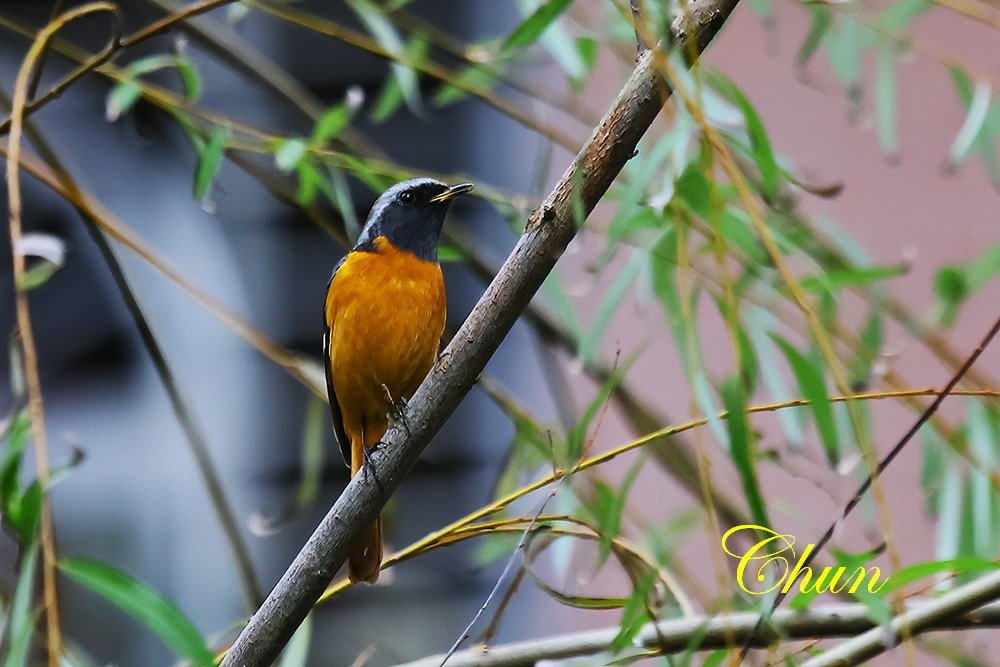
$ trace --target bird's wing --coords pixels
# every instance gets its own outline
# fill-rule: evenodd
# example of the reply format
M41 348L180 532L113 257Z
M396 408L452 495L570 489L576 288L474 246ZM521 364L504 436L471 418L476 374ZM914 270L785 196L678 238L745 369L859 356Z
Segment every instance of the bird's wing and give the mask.
M342 455L347 466L351 466L351 444L344 428L342 412L338 402L333 381L330 352L333 323L327 324L326 320L325 303L324 304L324 327L323 346L324 366L329 400L334 430ZM337 272L346 260L346 255L335 267L327 287L327 298L329 298L330 286Z

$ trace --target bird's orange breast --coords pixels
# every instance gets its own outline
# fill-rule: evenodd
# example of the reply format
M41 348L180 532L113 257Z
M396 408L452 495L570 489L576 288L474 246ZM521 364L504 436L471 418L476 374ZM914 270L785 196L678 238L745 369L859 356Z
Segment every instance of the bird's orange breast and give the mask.
M329 360L333 383L347 432L354 435L364 423L367 430L385 423L385 416L391 407L386 394L396 403L412 395L435 361L445 323L446 305L442 271L438 263L425 261L411 253L397 249L384 237L375 240L375 252L351 252L330 281L325 307L326 322L329 329Z

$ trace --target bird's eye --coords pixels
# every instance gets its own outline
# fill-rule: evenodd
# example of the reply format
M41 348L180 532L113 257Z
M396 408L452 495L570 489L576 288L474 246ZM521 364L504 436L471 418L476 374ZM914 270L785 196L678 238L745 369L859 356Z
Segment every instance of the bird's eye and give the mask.
M416 200L415 194L409 191L405 191L399 195L399 202L404 205L407 206L414 204Z

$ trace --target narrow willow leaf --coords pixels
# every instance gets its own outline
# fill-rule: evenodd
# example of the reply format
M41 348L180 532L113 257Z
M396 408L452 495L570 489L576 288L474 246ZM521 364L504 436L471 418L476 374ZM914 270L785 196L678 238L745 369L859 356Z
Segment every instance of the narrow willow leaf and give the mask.
M969 292L975 292L1000 275L1000 242L985 251L982 255L966 265L964 271Z
M603 565L611 554L613 542L620 534L621 522L627 503L630 492L645 462L640 456L616 489L598 481L595 486L603 486L604 490L597 495L610 494L600 500L597 514L599 539L599 554L597 570Z
M776 161L769 137L760 117L749 100L735 84L721 75L713 74L709 79L714 89L730 102L736 105L742 112L746 125L746 129L750 143L753 158L761 174L762 186L765 195L772 198L776 195L777 187L781 172Z
M9 633L7 655L3 662L3 667L22 667L27 664L29 649L37 615L32 609L33 585L38 553L38 543L32 542L25 552L18 575L10 610Z
M216 126L212 131L204 147L199 153L198 161L194 176L193 193L196 200L203 201L208 197L215 179L218 173L230 134L230 128L226 126Z
M963 477L959 465L952 461L945 468L939 496L940 500L938 516L935 556L939 560L952 560L960 555L959 545L961 520L964 490Z
M854 267L847 269L834 269L801 279L800 284L803 289L817 293L828 291L835 293L842 288L846 287L870 284L887 280L905 274L908 269L904 266L877 266L875 267Z
M869 386L873 375L873 367L881 352L884 339L884 323L883 316L880 306L875 306L871 310L865 324L859 334L859 344L850 365L850 369L852 386L863 387Z
M347 0L349 5L381 47L393 55L395 61L390 64L391 69L399 84L402 95L408 107L415 113L420 113L421 104L418 75L411 66L401 63L410 61L406 46L390 20L386 16L383 9L370 0Z
M129 111L139 99L142 93L142 87L135 79L127 79L114 86L106 98L105 109L105 117L108 122L113 122Z
M746 412L746 397L741 379L732 375L722 386L721 391L725 408L728 414L726 421L729 433L730 449L731 455L740 477L746 499L753 519L758 525L767 526L771 525L767 515L765 504L757 480L755 457L755 435L750 427Z
M280 143L274 153L274 159L276 168L283 173L289 173L297 168L307 152L308 148L306 141L301 138L289 138Z
M361 225L358 219L355 205L347 178L343 170L329 163L326 168L329 179L323 179L317 184L333 205L342 218L348 238L355 239L360 235Z
M292 636L275 667L307 667L312 633L313 619L309 613Z
M190 102L196 101L200 98L203 88L202 80L197 66L195 62L186 56L181 55L174 58L174 65L181 79L184 92L185 99Z
M926 12L932 7L932 3L927 0L896 0L878 16L877 22L880 28L891 33L897 33L908 27L911 22Z
M829 60L838 79L849 91L857 87L860 74L861 53L873 40L873 34L868 27L848 17L839 17L828 31L826 37L823 41Z
M764 25L768 26L774 23L772 0L750 0L748 4Z
M332 106L324 112L316 122L310 142L317 146L324 146L333 138L337 136L348 124L352 117L354 110L345 103Z
M444 82L433 95L432 102L439 107L443 107L468 97L470 89L476 91L488 91L496 78L496 73L486 66L479 64L467 65L460 71L453 83Z
M636 249L632 253L627 263L621 270L602 301L592 324L581 342L578 354L586 362L592 362L596 360L599 346L603 338L604 333L646 262L646 256L643 250Z
M772 338L784 354L792 370L804 398L810 400L810 409L814 417L823 445L829 465L835 468L840 460L840 445L832 408L826 389L823 373L820 367L784 339L776 334L771 334Z
M624 379L628 371L645 350L640 348L617 364L607 378L600 386L580 418L567 435L568 460L559 465L570 465L576 461L583 451L591 426L619 385Z
M134 77L142 76L159 70L169 68L174 66L176 62L175 56L164 54L158 54L137 59L126 67L126 72Z
M993 560L989 560L973 558L958 558L941 561L935 561L920 563L897 570L888 581L885 588L890 591L900 589L911 583L915 582L936 574L947 573L959 573L963 574L988 571L1000 569L1000 562Z
M325 440L328 409L326 402L313 396L308 402L303 429L301 444L301 459L302 475L296 490L295 499L295 505L299 510L309 506L315 499L321 483L325 460Z
M976 82L974 91L969 102L966 118L955 139L949 151L949 158L953 164L959 164L965 160L983 135L989 115L991 96L991 87L987 84Z
M704 369L703 358L697 333L689 330L685 323L681 296L676 286L677 232L671 227L663 234L650 253L650 275L653 291L660 301L677 348L680 354L696 405L708 421L709 429L718 442L728 449L729 445L728 432L718 415L719 409L713 395L712 387ZM697 294L691 296L690 312L697 312Z
M647 600L655 582L655 573L647 572L636 584L631 595L623 608L619 626L619 632L611 642L611 650L616 653L631 646L633 640L645 624L651 620L647 608Z
M810 29L798 51L796 59L799 66L805 68L826 35L832 23L831 10L824 4L809 4L805 6L810 14Z
M208 649L204 639L192 623L173 604L123 572L102 563L81 559L62 559L59 564L59 570L70 579L99 595L139 622L159 637L178 657L189 660L200 667L212 667L214 663L213 653Z
M921 431L921 454L922 460L920 478L920 482L925 501L925 510L930 517L938 517L940 512L941 493L946 469L944 455L947 450L947 445L942 438L933 423L928 423Z
M946 327L950 326L957 316L959 307L969 295L969 288L964 271L957 267L945 267L936 273L934 279L934 289L939 301L937 318L939 325Z
M518 51L536 42L549 27L571 4L573 0L547 0L540 5L512 32L508 36L501 46L497 58L506 58Z
M748 334L760 358L759 368L763 382L773 402L785 402L793 399L794 395L780 370L777 346L768 334L776 328L777 322L773 315L765 309L754 306L747 306L746 318L748 323ZM795 448L802 448L804 440L804 413L798 408L777 411L777 416L789 445Z
M448 243L441 243L438 248L438 261L443 263L458 262L465 261L467 257L466 253L460 246Z
M1000 437L996 410L987 409L978 399L970 398L966 401L968 442L970 449L985 469L976 466L970 471L969 490L974 517L975 530L973 534L975 550L975 554L981 557L995 557L1000 543L1000 511L997 494L992 485L989 472L1000 468L1000 457L997 450Z
M563 286L558 271L553 271L548 275L543 283L543 289L550 305L562 325L572 336L578 349L583 336L583 329L579 322L575 311L567 296L567 292Z
M387 120L394 115L405 102L403 92L397 78L391 76L386 79L380 92L375 101L369 114L369 119L375 123L381 123Z
M882 148L887 154L894 155L899 152L898 124L898 96L897 69L895 44L885 39L880 45L876 62L875 91L876 124Z

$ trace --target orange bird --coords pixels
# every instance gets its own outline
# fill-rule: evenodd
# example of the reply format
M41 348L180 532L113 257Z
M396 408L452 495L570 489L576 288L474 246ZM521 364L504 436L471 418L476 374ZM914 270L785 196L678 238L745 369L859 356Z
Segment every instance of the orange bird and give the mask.
M473 185L466 183L450 187L430 178L417 178L397 184L378 197L354 248L337 265L327 287L324 314L324 351L327 385L336 438L353 477L362 469L367 450L378 445L388 428L390 416L414 393L436 359L445 322L446 304L443 276L437 254L440 233L452 198L469 192ZM348 559L350 581L377 582L382 556L382 539L379 519L355 541Z

